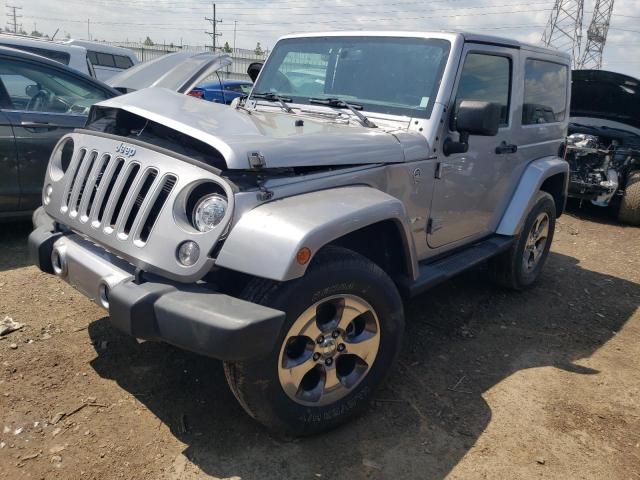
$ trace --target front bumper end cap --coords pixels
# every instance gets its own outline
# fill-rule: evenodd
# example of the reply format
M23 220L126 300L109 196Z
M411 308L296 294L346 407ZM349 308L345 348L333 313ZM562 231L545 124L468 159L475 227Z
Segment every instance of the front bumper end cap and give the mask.
M148 282L140 284L128 281L115 286L109 293L109 311L112 324L120 330L137 338L163 341L187 350L227 361L241 361L267 354L273 350L285 317L283 312L242 300L197 286L180 287L170 284Z

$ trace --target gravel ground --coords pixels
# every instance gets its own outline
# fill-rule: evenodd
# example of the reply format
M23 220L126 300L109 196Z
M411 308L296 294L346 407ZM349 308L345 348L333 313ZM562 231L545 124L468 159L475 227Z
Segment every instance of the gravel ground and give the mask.
M104 312L65 284L28 265L25 244L29 224L0 224L0 321L6 314L26 326L0 339L0 478L125 479L283 478L454 479L497 478L640 479L640 229L620 226L593 208L562 216L544 275L535 288L523 293L509 293L489 284L483 269L473 270L407 304L407 332L399 364L365 415L343 428L318 437L296 440L276 439L245 415L226 386L221 363L162 344L136 342L111 328Z

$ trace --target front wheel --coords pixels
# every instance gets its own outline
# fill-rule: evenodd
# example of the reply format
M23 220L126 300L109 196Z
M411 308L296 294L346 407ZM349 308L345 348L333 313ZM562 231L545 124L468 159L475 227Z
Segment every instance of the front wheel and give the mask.
M272 430L292 435L309 435L336 427L359 413L390 370L399 351L404 324L402 301L394 284L385 272L372 262L352 251L337 247L327 247L317 254L304 277L285 283L254 279L247 287L243 296L247 300L284 311L286 319L276 345L269 355L243 362L225 362L225 371L228 383L239 402L250 415Z
M548 192L539 191L533 206L526 219L522 230L516 242L506 251L489 260L489 271L493 280L502 286L516 290L521 290L530 286L538 279L547 257L554 235L556 216L556 209L554 199Z

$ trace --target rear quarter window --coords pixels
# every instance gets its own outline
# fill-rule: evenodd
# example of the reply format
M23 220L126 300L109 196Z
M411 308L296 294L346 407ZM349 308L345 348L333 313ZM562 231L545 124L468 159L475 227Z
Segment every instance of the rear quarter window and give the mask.
M526 59L525 64L524 89L524 100L522 120L522 125L543 124L563 121L567 113L567 98L568 66L548 61L533 59Z
M127 69L133 66L133 62L132 61L129 57L121 55L114 55L115 62L115 66L120 69Z

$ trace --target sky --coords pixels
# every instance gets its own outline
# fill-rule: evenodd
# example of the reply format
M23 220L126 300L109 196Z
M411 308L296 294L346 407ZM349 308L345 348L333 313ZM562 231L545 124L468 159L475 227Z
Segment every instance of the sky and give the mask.
M234 25L236 48L254 48L259 41L263 48L271 48L280 36L291 33L333 30L467 30L515 38L532 43L539 43L555 0L385 0L290 0L221 0L216 2L216 17L223 21L216 26L222 34L217 44L234 46ZM68 33L72 38L87 39L87 25L93 39L116 41L142 41L148 36L156 43L200 45L211 44L211 37L206 34L212 26L204 17L212 17L212 2L201 0L8 0L5 5L21 6L19 21L28 33L34 29L50 35L59 29L56 38L62 38ZM604 68L640 78L640 0L615 0L613 15L604 54ZM583 31L584 38L591 19L594 0L585 0Z

